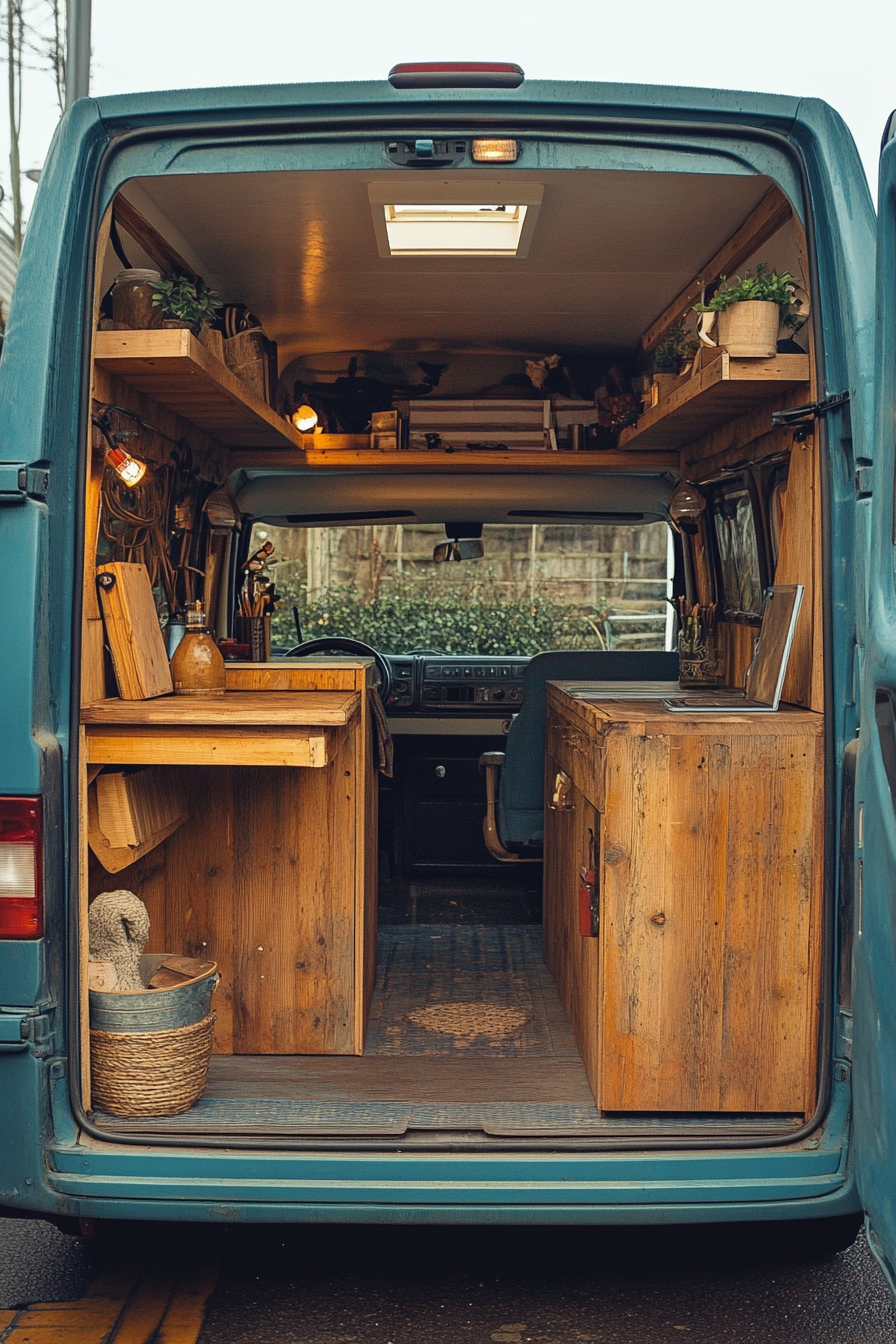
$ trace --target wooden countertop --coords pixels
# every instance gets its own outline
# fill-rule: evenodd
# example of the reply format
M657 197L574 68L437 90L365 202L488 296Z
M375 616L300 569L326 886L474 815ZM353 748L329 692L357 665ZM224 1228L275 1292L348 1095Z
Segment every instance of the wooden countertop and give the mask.
M547 697L566 712L572 711L596 732L638 735L654 732L666 735L705 733L719 728L742 735L763 736L785 734L815 736L823 731L823 715L797 706L783 705L774 713L740 713L735 710L720 710L712 715L704 712L692 715L668 710L661 699L642 700L625 698L614 699L612 689L605 683L595 683L595 699L585 699L567 694L567 687L585 685L581 678L575 681L547 682ZM669 697L699 699L702 693L691 690L681 690L676 687ZM718 694L717 689L705 692L707 699Z
M165 725L176 727L211 725L219 728L245 726L320 727L348 725L358 711L361 696L355 691L228 691L222 696L185 696L171 695L144 701L129 701L115 698L99 701L82 708L82 723L89 725Z

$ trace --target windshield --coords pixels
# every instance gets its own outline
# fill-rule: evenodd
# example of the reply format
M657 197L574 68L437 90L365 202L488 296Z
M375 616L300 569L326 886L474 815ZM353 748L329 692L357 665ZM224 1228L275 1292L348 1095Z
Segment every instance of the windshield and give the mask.
M445 528L437 524L338 526L323 528L286 528L257 523L252 529L252 551L269 539L275 546L268 568L281 602L272 622L272 643L280 652L297 644L293 608L297 608L304 641L330 635L357 638L388 654L429 651L436 654L529 656L546 650L619 648L664 649L667 639L672 551L665 522L631 525L586 524L484 525L484 557L460 562L433 563L433 548L446 540Z

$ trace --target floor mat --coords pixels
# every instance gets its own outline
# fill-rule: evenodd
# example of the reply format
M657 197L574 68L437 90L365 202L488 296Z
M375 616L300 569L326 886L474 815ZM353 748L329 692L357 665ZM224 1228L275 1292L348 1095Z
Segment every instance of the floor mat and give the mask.
M593 1105L507 1103L437 1104L365 1102L259 1101L202 1098L187 1114L171 1117L125 1119L98 1112L93 1117L101 1127L123 1134L192 1134L346 1136L399 1136L411 1131L481 1131L493 1137L601 1137L630 1136L634 1128L654 1137L717 1133L721 1127L727 1134L757 1136L799 1126L798 1118L777 1116L692 1118L667 1117L641 1118L601 1117Z
M488 1056L492 1058L578 1056L574 1038L552 979L542 960L541 927L529 925L475 926L418 925L382 927L379 939L377 982L371 1005L365 1055Z

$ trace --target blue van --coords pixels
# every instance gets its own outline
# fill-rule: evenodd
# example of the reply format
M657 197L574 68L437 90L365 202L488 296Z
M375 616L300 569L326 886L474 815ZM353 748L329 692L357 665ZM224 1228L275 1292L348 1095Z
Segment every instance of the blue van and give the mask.
M893 509L896 295L896 145L885 132L878 222L852 139L834 111L818 101L707 90L525 81L515 66L397 66L388 82L172 92L77 102L61 123L38 187L0 366L0 542L4 579L0 787L0 1205L53 1219L610 1224L786 1220L821 1249L849 1245L865 1212L874 1253L896 1274L894 950L896 946L896 582Z

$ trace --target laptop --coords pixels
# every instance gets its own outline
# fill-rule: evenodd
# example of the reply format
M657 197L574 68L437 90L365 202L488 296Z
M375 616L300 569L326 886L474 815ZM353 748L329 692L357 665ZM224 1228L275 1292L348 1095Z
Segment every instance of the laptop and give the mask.
M691 699L665 699L664 705L669 711L686 713L751 712L775 712L778 708L804 590L804 585L773 585L766 590L763 602L760 631L754 647L754 656L746 675L744 691L704 695Z

